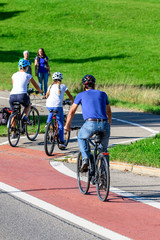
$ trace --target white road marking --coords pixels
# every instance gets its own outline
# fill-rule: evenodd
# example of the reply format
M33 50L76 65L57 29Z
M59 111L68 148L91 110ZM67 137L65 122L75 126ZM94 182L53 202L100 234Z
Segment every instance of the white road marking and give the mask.
M155 201L153 201L149 199L138 196L135 195L128 192L126 192L117 188L111 187L110 186L110 191L124 197L126 197L139 202L149 205L158 209L160 209L160 203ZM57 170L58 171L64 174L73 178L77 179L77 177L76 173L66 167L62 162L58 162L50 161L51 166Z
M160 132L155 130L154 130L150 128L144 126L136 123L127 121L125 120L115 118L111 118L114 120L129 124L143 129L152 133L152 134L156 134Z
M1 182L0 183L0 189L1 189L8 193L25 201L38 207L42 209L58 216L70 222L86 229L102 236L106 238L106 237L112 240L132 240L120 234L114 232L101 226L91 222L62 209L55 206L51 204L25 193L18 189Z
M0 146L4 145L9 143L9 141L5 141L5 142L0 143ZM22 139L26 138L26 136L25 136L21 137L19 138Z

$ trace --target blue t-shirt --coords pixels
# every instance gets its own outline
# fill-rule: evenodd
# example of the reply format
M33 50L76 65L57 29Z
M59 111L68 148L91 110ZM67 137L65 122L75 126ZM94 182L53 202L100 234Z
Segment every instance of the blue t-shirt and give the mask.
M82 108L82 112L84 120L89 119L87 118L100 119L108 119L107 116L106 109L106 105L110 104L109 103L108 97L106 93L98 90L92 89L85 91L78 94L75 99L74 102L74 103L78 105L81 104Z
M48 60L48 57L47 56L44 58L39 57L39 64L38 69L38 73L43 73L48 72L48 67L46 63L45 58ZM34 58L37 59L37 58L38 57Z

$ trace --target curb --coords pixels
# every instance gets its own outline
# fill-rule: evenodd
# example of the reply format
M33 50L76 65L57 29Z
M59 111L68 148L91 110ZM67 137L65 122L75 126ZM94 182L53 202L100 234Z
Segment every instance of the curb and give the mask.
M159 168L155 168L142 166L129 164L125 163L115 162L110 162L110 166L112 169L116 169L127 172L127 171L137 174L143 175L147 175L151 176L160 177L160 170Z
M119 162L115 162L111 161L110 163L110 167L111 169L115 169L126 172L130 172L141 175L147 175L151 176L160 177L160 168L155 168L142 166L136 165L125 163ZM66 158L63 156L64 157L56 158L57 161L64 161L64 160L68 163L77 163L77 157L74 157L68 156L68 158Z

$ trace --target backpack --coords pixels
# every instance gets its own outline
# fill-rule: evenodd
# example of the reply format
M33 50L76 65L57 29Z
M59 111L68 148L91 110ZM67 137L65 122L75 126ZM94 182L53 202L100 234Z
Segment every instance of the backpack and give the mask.
M7 125L8 120L10 115L11 115L12 112L9 108L5 107L1 109L0 112L0 125Z

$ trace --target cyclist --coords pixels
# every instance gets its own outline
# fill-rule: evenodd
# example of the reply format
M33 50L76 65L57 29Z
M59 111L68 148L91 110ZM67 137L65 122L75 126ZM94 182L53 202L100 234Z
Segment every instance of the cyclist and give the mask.
M110 128L112 116L111 110L107 94L104 92L97 90L95 90L95 84L96 80L94 76L90 75L85 75L82 79L82 83L85 91L82 92L77 95L71 108L68 114L67 120L64 129L69 131L70 129L70 125L74 115L79 105L81 104L83 117L85 121L79 132L78 137L77 136L79 146L82 156L82 169L87 169L89 164L89 152L87 148L87 139L91 138L91 137L94 133L98 131L103 132L103 133L101 141L101 147L103 152L106 152L107 150L109 140L110 132Z
M13 102L20 102L24 107L24 114L22 118L24 122L28 123L29 124L28 114L30 109L31 104L30 103L30 99L28 95L27 94L27 87L30 81L34 87L41 93L42 93L42 91L36 82L33 78L32 75L27 73L29 63L28 61L24 59L20 59L18 64L19 68L19 71L13 74L12 77L12 81L13 87L10 93L10 97L9 101L12 111L13 109ZM14 139L14 135L13 133L13 137Z
M57 115L57 119L58 123L59 134L61 145L63 148L64 139L63 134L64 136L64 128L63 123L64 119L63 110L62 104L64 96L64 93L66 93L72 102L72 103L74 102L74 98L73 97L70 93L66 85L61 83L63 79L63 77L62 73L58 72L54 72L52 76L53 81L51 85L48 88L46 95L47 100L46 101L46 106L48 110L48 111L53 110L54 110L58 111ZM53 111L51 114L50 111L47 119L47 123L51 121L53 116Z

